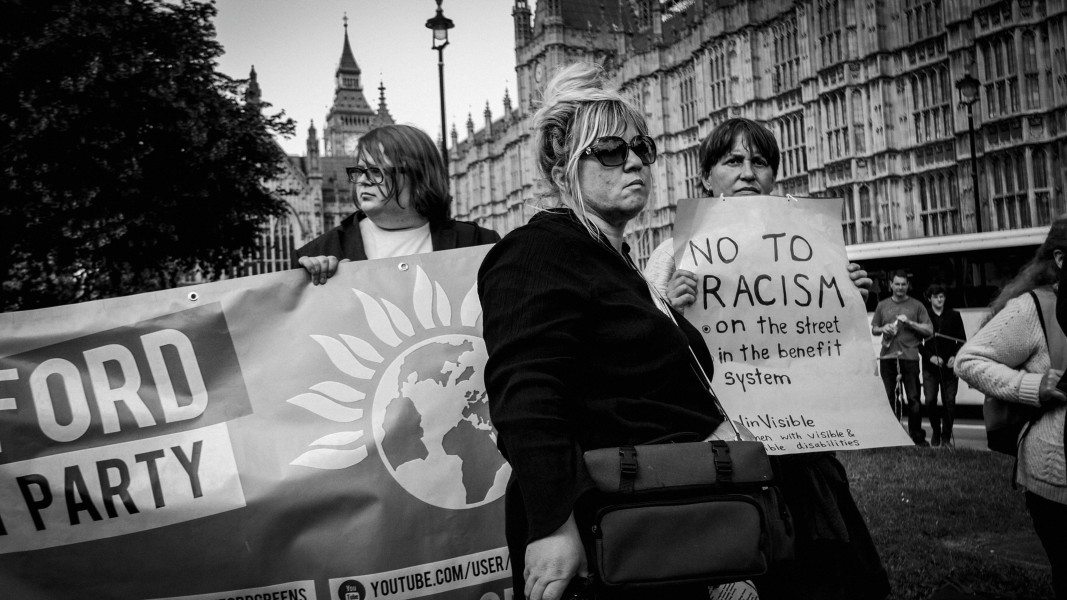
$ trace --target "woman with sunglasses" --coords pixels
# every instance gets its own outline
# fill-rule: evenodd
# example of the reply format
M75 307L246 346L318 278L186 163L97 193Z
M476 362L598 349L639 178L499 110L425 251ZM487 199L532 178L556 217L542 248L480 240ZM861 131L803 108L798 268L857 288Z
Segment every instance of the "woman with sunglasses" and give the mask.
M755 581L761 600L773 600L778 598L822 600L881 599L889 593L888 579L863 517L851 494L844 468L831 451L773 457L776 478L796 525L795 560L786 562L766 576ZM772 192L777 176L780 154L776 140L771 132L758 122L735 117L724 122L711 131L700 145L701 178L708 196L768 195ZM675 270L673 240L668 239L655 250L645 269L646 278L679 310L685 310L696 298L696 276L687 270ZM850 276L865 298L871 282L859 265L849 264Z
M497 233L474 224L451 219L447 171L439 151L428 135L417 128L405 125L387 125L372 130L360 138L355 166L346 169L350 182L355 184L358 210L332 229L294 252L293 267L303 267L308 271L315 285L324 284L335 272L340 262L393 257L494 243L500 239Z
M531 600L557 600L572 578L589 574L578 525L588 522L593 484L583 462L583 450L644 442L683 431L709 436L723 422L693 369L690 347L709 376L714 365L700 334L653 293L632 260L623 238L625 227L645 207L651 189L656 150L642 115L605 84L601 68L582 63L562 69L546 86L543 104L534 116L536 161L556 206L543 211L505 237L487 254L478 276L488 358L485 375L491 417L498 434L497 445L514 470L506 492L505 527L510 552L515 593ZM643 597L709 598L706 585Z

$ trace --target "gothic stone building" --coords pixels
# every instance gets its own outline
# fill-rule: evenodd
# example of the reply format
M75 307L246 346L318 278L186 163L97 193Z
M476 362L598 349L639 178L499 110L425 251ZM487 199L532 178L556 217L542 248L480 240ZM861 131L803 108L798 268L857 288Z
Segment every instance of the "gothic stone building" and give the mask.
M955 83L968 74L980 80L980 98L973 104L983 237L1024 230L1040 240L1046 230L1033 230L1064 211L1065 147L1067 136L1067 14L1063 0L543 0L513 0L518 98L505 98L504 116L494 119L487 106L480 131L468 116L466 140L460 142L453 126L451 162L457 218L471 219L504 234L529 219L542 191L533 158L532 115L545 82L558 66L581 59L600 62L645 116L662 155L654 165L655 188L647 215L634 225L630 244L641 261L671 230L677 199L699 196L698 144L719 122L738 115L765 123L776 136L783 152L775 194L844 198L841 225L846 244L878 244L977 231L967 111Z
M242 274L248 275L289 269L291 252L336 225L355 210L355 188L348 180L345 168L353 165L359 137L377 126L395 123L386 105L384 84L379 85L379 106L377 111L371 108L364 94L361 79L361 71L351 49L345 16L343 46L335 77L334 101L326 116L323 134L324 153L320 153L320 144L314 123L309 125L305 156L289 156L279 177L265 184L285 200L290 210L285 216L271 219L264 227L256 254L246 261ZM247 97L253 94L258 102L259 92L253 68Z

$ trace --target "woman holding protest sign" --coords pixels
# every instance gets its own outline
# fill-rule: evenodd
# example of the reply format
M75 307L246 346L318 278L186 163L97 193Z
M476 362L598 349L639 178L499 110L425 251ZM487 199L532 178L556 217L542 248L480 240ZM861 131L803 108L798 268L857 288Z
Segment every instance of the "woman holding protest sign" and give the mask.
M712 130L700 145L701 181L708 196L721 196L770 195L776 181L780 158L780 152L774 135L762 125L749 119L733 118L724 122ZM676 309L683 310L693 303L696 297L696 277L691 271L675 269L674 238L667 238L652 252L643 273L660 293L667 297ZM872 282L858 264L852 263L848 265L850 277L865 299Z
M1050 562L1056 599L1067 599L1067 538L1064 534L1064 525L1067 521L1067 470L1065 466L1065 417L1067 413L1067 397L1057 384L1063 375L1067 342L1055 316L1058 303L1057 294L1063 294L1063 262L1067 252L1067 217L1060 217L1053 223L1043 244L1015 278L1005 286L990 306L992 317L956 355L955 373L973 387L992 397L1022 408L1029 408L1031 422L1008 440L1007 445L1017 451L1015 482L1026 490L1026 506ZM991 448L996 448L990 434Z
M796 558L755 582L761 598L860 599L881 599L889 593L888 579L863 517L850 492L845 469L831 452L775 456L776 475L796 525ZM700 145L701 180L709 196L769 195L772 191L777 177L780 152L773 134L758 122L735 117L724 122L711 131ZM677 310L684 310L696 300L697 278L691 271L676 270L672 239L667 239L653 253L643 273ZM849 264L850 278L865 298L872 282L858 264Z
M645 207L651 188L656 149L643 117L614 90L607 88L602 68L580 63L561 70L546 86L543 105L534 117L538 166L559 206L541 212L500 241L486 256L477 278L484 317L484 337L489 354L485 375L492 421L499 434L497 444L514 469L506 494L506 529L516 593L533 600L557 600L574 577L590 572L577 523L585 522L594 485L583 461L583 450L641 443L678 432L692 432L703 438L714 432L723 420L694 372L692 353L703 370L712 374L712 358L698 331L654 295L632 260L623 238L626 224ZM665 592L670 598L709 598L707 585Z

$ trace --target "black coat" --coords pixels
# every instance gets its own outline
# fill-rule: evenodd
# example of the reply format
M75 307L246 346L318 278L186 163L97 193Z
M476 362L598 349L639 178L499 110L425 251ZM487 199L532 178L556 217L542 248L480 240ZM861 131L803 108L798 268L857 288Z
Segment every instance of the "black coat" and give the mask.
M343 220L340 224L303 246L293 251L291 258L292 269L301 267L297 259L302 256L333 256L354 261L367 260L358 222L367 216L361 211L357 211ZM451 219L438 225L430 224L433 251L447 250L489 244L499 241L500 237L496 232L468 222L452 220Z
M966 334L960 313L955 310L945 308L939 317L931 308L928 313L932 323L934 335L924 340L920 350L923 361L923 369L934 369L939 368L929 361L932 356L939 356L947 363L948 359L955 356L963 346L963 341L955 340L966 340ZM947 374L952 375L952 370L945 368Z
M479 271L478 284L484 319L484 337L489 354L485 375L491 417L498 434L498 446L514 469L506 497L506 530L516 581L521 583L526 543L555 531L574 510L581 524L580 496L594 488L582 460L582 450L645 442L672 433L693 432L706 437L722 420L692 367L690 345L710 377L713 361L700 333L675 312L676 325L657 305L643 276L603 238L592 238L569 209L539 213L526 225L510 233L489 252Z

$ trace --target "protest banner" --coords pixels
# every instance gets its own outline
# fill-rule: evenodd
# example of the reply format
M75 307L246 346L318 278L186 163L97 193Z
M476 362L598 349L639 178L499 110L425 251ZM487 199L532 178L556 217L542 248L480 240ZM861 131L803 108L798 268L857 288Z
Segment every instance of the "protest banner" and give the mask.
M417 598L502 600L511 597L510 562L503 536L503 491L511 470L496 449L482 380L486 356L475 276L487 246L392 259L343 264L325 286L311 286L303 269L50 309L0 314L0 596L25 600L78 598L295 600Z
M714 387L730 416L747 427L775 454L857 449L911 444L910 440L892 414L871 350L871 336L861 295L849 278L840 222L840 199L789 199L762 195L730 198L687 199L679 202L674 236L676 267L697 274L696 301L684 314L701 331L716 362Z

